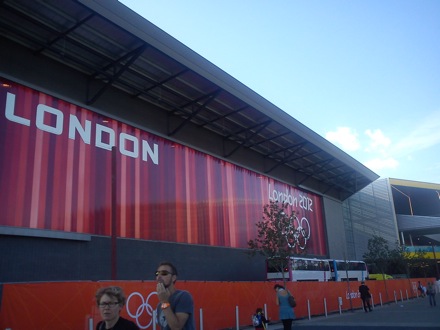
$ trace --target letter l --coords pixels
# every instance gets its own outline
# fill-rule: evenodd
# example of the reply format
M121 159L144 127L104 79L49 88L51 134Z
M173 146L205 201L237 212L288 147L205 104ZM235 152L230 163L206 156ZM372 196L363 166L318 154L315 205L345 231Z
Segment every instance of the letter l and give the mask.
M11 121L27 126L30 126L30 120L18 116L14 114L15 108L15 94L9 93L8 91L6 101L5 115L5 117Z

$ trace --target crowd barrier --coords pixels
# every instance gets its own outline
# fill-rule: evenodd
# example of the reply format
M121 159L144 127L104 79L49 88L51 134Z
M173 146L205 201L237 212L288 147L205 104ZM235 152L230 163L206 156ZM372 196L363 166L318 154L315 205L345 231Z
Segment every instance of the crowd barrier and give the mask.
M0 329L21 330L40 329L93 330L100 318L94 297L96 290L102 286L117 285L123 288L127 297L127 303L121 315L136 322L141 329L155 329L156 325L153 321L153 312L158 302L155 290L157 284L153 281L113 281L109 282L64 282L3 284L0 311ZM257 307L265 308L268 318L274 321L278 319L278 308L275 303L274 282L211 282L177 281L176 288L190 291L194 298L197 329L204 330L237 329L251 324L251 316ZM297 318L310 318L316 315L323 315L361 308L362 304L358 292L359 282L296 282L287 284L288 289L295 297L297 301L295 312ZM419 280L425 285L435 279L414 279L367 281L375 305L397 302L417 297L417 284Z

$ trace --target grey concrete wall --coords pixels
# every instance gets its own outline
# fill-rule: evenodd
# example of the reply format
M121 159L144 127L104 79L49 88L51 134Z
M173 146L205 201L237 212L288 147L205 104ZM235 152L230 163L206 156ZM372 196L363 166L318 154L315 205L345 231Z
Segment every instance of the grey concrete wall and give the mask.
M328 247L329 257L333 259L343 259L348 258L346 247L346 240L343 216L342 209L342 203L338 201L324 197L323 199L324 211L326 222L327 241Z
M31 237L0 235L0 282L66 281L89 280L95 281L102 280L110 280L112 272L111 253L111 238L92 236L91 241L84 241ZM145 241L129 239L117 239L117 280L153 280L158 263L165 260L173 262L179 270L179 278L183 280L232 281L261 281L266 279L266 268L264 258L257 256L252 258L245 254L247 250L172 243Z

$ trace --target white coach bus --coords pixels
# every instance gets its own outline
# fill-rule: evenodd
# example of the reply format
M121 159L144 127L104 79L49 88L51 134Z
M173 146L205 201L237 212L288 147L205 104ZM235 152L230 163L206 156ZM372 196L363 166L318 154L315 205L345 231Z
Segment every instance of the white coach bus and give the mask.
M367 266L364 261L349 261L329 259L303 258L297 257L290 257L282 273L275 265L274 261L268 258L267 265L267 280L274 281L278 281L283 280L283 274L284 272L284 278L288 281L319 281L323 282L328 281L346 281L347 279L350 281L362 281L368 278L368 273Z

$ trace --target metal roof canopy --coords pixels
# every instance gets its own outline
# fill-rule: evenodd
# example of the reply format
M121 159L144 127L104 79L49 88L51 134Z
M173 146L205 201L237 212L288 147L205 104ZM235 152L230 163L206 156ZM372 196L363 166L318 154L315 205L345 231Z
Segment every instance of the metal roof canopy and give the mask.
M295 183L301 187L313 187L316 192L343 200L379 178L376 174L330 143L208 61L117 1L113 0L5 0L0 2L0 31L2 35L28 48L35 54L49 57L79 71L88 76L93 85L100 84L98 89L90 87L88 96L84 103L91 105L106 92L110 86L117 88L132 96L154 105L179 120L179 124L169 128L167 133L171 137L191 123L221 136L225 144L224 154L219 156L226 159L244 147L264 156L269 162L265 173L269 175L277 166L287 166L295 171Z

